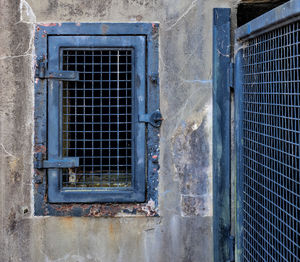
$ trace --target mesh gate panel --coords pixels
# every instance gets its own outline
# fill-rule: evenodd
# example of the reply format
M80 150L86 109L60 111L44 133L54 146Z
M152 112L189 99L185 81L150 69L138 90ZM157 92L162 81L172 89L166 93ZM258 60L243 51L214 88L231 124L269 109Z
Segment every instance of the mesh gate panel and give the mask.
M63 157L80 157L80 168L63 169L62 182L62 187L86 187L111 188L130 187L132 180L132 66L132 49L115 49L77 49L63 50L62 56L63 70L79 71L79 81L64 81L62 95L63 126Z
M299 43L300 37L300 26L299 21L263 34L244 43L243 66L243 156L243 233L243 261L286 261L291 262L300 261L300 177L300 153L299 149L300 137L300 47Z

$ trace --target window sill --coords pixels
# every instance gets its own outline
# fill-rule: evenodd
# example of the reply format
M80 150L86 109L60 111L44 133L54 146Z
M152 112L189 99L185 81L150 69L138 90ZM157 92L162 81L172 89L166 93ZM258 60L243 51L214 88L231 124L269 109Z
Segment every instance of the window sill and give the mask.
M63 216L86 217L159 217L159 213L154 201L151 200L146 203L120 204L116 203L94 204L76 204L78 203L70 204L52 204L46 203L43 209L43 214L37 214L35 215L49 216Z

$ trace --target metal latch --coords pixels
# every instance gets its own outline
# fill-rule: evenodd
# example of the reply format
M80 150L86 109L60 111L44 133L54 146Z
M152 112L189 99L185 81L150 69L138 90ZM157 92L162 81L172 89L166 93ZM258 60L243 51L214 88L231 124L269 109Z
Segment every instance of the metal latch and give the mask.
M151 124L154 127L160 127L163 119L161 114L159 110L157 110L149 114L143 114L139 115L139 122L143 122Z
M71 157L67 158L55 159L43 160L43 156L42 153L38 152L40 153L35 154L35 161L34 166L36 169L55 168L66 168L79 167L79 158L77 157Z
M39 60L35 75L35 77L42 79L55 79L62 80L75 81L79 80L79 72L75 71L55 71L51 72L47 70L46 63L45 61L41 60Z

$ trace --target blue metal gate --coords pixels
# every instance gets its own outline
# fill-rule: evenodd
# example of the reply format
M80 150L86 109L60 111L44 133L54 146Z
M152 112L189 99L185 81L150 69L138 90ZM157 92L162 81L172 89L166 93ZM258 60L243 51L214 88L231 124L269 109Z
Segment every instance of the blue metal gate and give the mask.
M235 59L235 84L237 175L236 254L236 261L280 261L293 262L300 261L300 0L289 2L275 9L237 29L236 34Z

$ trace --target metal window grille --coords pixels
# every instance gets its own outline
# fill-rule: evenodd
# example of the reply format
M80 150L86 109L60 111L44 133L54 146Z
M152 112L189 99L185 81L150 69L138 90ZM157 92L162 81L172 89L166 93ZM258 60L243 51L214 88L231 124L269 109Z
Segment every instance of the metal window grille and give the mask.
M62 95L63 131L62 140L62 157L80 157L80 167L76 168L63 169L62 175L61 186L67 188L93 187L106 189L113 188L129 188L132 184L133 143L132 138L133 133L132 116L132 58L133 50L129 48L112 48L74 49L62 49L62 70L79 71L79 81L64 81Z
M300 54L300 22L295 22L262 34L244 43L243 64L243 128L243 182L243 261L285 261L289 262L300 261L300 150L300 64L299 60Z
M50 27L48 24L37 24L36 29L35 46L36 56L35 79L35 142L34 167L39 170L34 177L35 185L35 215L72 215L77 216L90 215L91 206L77 205L76 208L58 209L56 204L81 203L142 203L153 199L157 206L158 161L152 161L151 155L158 159L159 149L159 107L158 53L158 41L159 25L155 23L52 23Z

